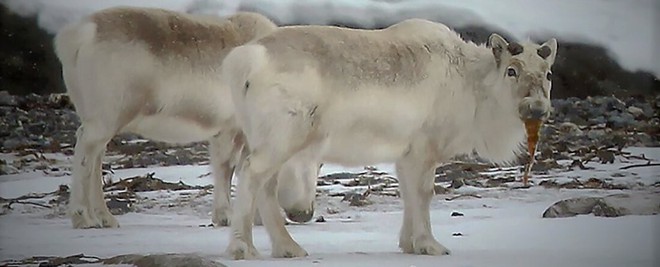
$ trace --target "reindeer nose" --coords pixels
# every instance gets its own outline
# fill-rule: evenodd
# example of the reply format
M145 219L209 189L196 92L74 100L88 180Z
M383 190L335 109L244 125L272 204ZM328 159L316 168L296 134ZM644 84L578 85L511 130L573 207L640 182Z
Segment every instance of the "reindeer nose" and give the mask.
M543 101L539 100L534 100L530 102L524 102L520 107L519 111L522 119L527 119L542 120L546 119L550 111L547 105Z
M311 209L305 210L298 210L286 211L287 218L295 222L302 223L309 222L312 218L314 213L314 209L312 207Z

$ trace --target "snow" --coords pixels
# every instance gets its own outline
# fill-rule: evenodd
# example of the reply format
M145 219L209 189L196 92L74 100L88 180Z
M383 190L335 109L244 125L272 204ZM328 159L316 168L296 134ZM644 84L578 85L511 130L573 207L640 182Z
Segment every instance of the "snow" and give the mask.
M21 209L18 205L12 212L0 216L0 260L52 255L65 256L83 253L89 256L110 257L122 254L177 253L195 253L234 266L397 266L658 266L658 229L660 215L608 218L585 215L567 218L545 219L541 217L545 209L557 201L574 197L595 196L600 197L619 193L660 195L658 190L648 186L629 190L574 189L547 189L536 185L528 189L480 188L466 185L453 192L457 194L478 194L480 198L464 197L449 201L445 199L447 195L436 195L431 206L431 220L436 238L452 251L451 255L438 257L401 254L397 246L398 234L402 219L401 200L395 197L371 195L368 199L374 203L363 207L352 207L338 197L321 194L317 199L316 215L322 215L327 222L313 222L286 226L293 236L311 255L298 259L274 259L270 257L270 243L264 228L257 225L254 230L255 245L262 255L262 260L232 261L224 255L229 236L229 228L201 227L210 223L209 212L213 197L209 194L195 196L194 190L145 192L139 195L147 199L142 210L117 216L121 224L120 229L72 229L68 218L37 207ZM32 192L50 192L56 190L60 183L68 183L70 176L50 177L38 171L0 176L0 197L9 198ZM113 176L117 179L154 172L156 177L169 181L200 185L212 184L208 165L140 168L116 170ZM595 165L596 170L555 173L550 176L560 180L569 177L588 176L599 171L605 175L619 172L619 167L640 162L622 162L618 160L615 164ZM619 179L629 179L634 169L638 178L643 180L660 172L660 167L634 168ZM657 162L660 155L660 148L627 148L636 155L643 154ZM349 168L328 164L323 167L322 174L346 172L362 172L365 168ZM358 187L335 185L322 186L321 191L353 190ZM49 154L63 165L70 164L65 156ZM378 171L392 171L391 164L377 165ZM450 217L453 211L464 213L463 217ZM14 159L18 157L4 154L1 158ZM183 202L186 198L194 201ZM453 236L457 232L463 236Z
M352 166L348 167L332 164L324 164L319 173L319 176L323 176L334 173L351 172L355 173L365 171L365 167L356 167ZM394 173L394 164L378 164L371 166L376 168L381 171L389 173Z
M660 3L656 0L557 0L553 1L535 0L465 0L461 1L447 0L406 0L398 1L376 0L313 0L305 1L283 0L278 1L264 0L162 0L158 1L142 0L0 0L14 11L24 15L38 14L40 26L54 33L65 24L97 10L111 6L124 5L158 7L181 11L194 10L195 12L225 15L233 13L240 7L260 11L283 23L303 22L313 24L325 24L331 22L350 22L369 27L379 22L393 23L406 18L415 17L434 19L441 19L456 26L489 24L509 32L518 39L557 36L563 40L579 41L606 46L622 66L630 70L646 70L660 77L660 65L656 61L659 51L660 36L657 25L660 11Z
M41 171L34 171L32 172L0 176L0 196L7 198L15 198L33 192L51 192L56 190L60 184L68 184L70 180L70 176L53 177L46 177ZM213 177L208 174L211 168L205 165L201 166L187 165L183 166L172 166L152 168L136 168L130 169L114 170L113 179L126 178L143 175L153 172L155 177L171 182L177 182L181 181L188 185L206 185L213 184Z
M270 245L263 227L255 227L255 244L265 258L253 261L230 261L221 255L228 241L229 232L227 228L214 229L197 227L208 220L189 216L168 214L158 215L126 214L120 217L123 226L118 229L72 230L67 219L43 219L25 215L11 216L0 219L2 258L20 258L33 255L71 255L81 253L103 257L133 253L197 253L234 266L382 266L385 262L389 266L636 266L654 266L656 241L652 232L658 221L659 216L631 216L611 219L586 216L558 219L541 219L540 215L549 202L524 203L504 199L500 200L466 200L461 202L487 203L500 208L456 208L466 214L466 217L450 218L451 208L433 210L431 215L435 234L439 241L452 250L452 255L439 257L406 255L400 253L397 247L397 236L401 221L401 212L363 212L359 218L349 222L336 221L288 226L292 236L310 253L310 257L299 259L273 259L269 257ZM464 236L451 237L458 231Z

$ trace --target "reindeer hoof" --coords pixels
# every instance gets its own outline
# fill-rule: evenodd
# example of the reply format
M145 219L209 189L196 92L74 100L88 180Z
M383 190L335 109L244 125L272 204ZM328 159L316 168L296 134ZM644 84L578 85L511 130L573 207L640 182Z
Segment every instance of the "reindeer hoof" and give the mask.
M272 257L277 258L290 258L305 257L309 255L299 244L292 240L290 243L283 245L279 244L275 244L273 248Z
M245 241L237 239L232 239L226 251L229 257L235 260L246 260L255 259L259 258L259 253L253 245L248 245Z
M426 255L449 255L450 251L445 247L438 242L432 237L421 237L414 241L413 246L413 254Z

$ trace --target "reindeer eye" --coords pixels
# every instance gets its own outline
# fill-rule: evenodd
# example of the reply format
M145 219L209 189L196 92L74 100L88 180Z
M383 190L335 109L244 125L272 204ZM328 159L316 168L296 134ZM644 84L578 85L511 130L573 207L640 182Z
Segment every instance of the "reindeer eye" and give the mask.
M552 78L552 72L548 72L546 76L546 79L550 81Z
M507 75L511 77L513 77L517 76L516 70L513 68L509 67L507 70Z

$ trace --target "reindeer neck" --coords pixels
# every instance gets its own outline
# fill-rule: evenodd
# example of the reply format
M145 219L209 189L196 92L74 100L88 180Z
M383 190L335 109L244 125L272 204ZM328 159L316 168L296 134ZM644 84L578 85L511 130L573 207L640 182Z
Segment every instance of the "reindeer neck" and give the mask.
M474 114L472 128L475 132L474 139L474 145L477 152L483 156L496 162L505 162L512 158L513 152L524 136L524 129L517 113L517 104L512 95L511 89L505 86L503 75L497 66L493 57L489 50L485 52L485 47L478 47L483 50L478 52L478 56L466 63L467 73L472 74L466 76L467 82L472 85L468 87L474 98Z

